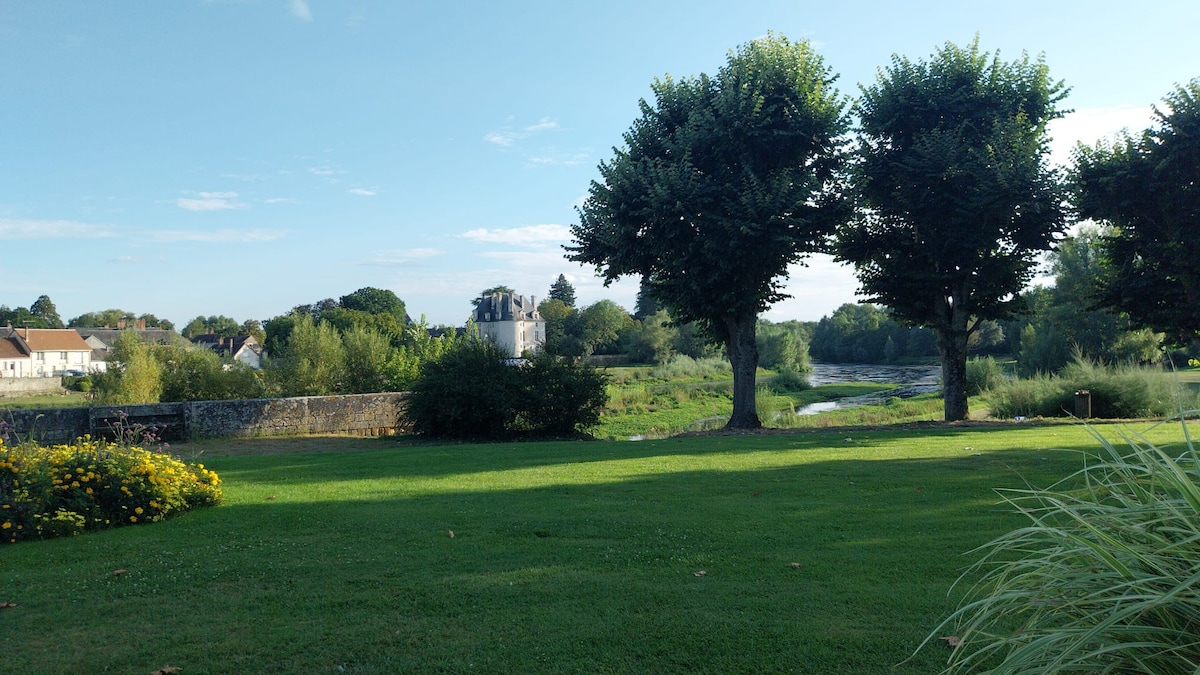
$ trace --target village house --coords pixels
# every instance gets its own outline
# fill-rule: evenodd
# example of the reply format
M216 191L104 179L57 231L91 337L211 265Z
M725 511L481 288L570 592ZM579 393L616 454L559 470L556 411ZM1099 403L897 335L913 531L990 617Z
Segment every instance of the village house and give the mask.
M6 328L6 342L16 345L17 351L29 354L29 366L22 377L60 377L67 374L84 374L92 369L91 357L92 349L74 329L48 329ZM14 366L12 372L21 367L21 363L11 358L2 360ZM11 349L5 348L5 353L11 353Z
M91 363L91 371L96 372L105 372L107 368L107 358L117 338L124 332L131 330L135 332L143 343L152 345L157 344L171 344L178 336L174 331L160 328L147 328L144 320L138 320L128 323L123 320L118 323L117 327L77 327L73 329L82 337L92 350Z
M223 358L242 363L255 370L262 369L262 348L259 342L251 335L245 335L223 338L216 334L204 334L190 338L193 344L211 349Z
M491 340L513 358L520 358L525 351L537 351L545 341L545 322L538 311L535 297L531 296L528 300L523 296L510 293L495 293L482 298L475 312L474 319L481 336Z
M10 327L6 328L0 326L0 378L15 378L31 376L32 370L32 356L22 341L13 335L14 330Z

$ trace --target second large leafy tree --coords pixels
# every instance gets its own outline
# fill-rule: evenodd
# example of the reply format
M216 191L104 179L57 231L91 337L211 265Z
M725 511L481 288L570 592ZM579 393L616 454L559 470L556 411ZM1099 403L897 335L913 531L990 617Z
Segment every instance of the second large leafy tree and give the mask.
M567 248L571 260L595 265L608 283L624 275L642 275L646 290L679 321L700 323L712 337L725 345L734 373L734 409L728 427L752 429L761 425L755 409L755 373L758 363L755 335L758 314L783 297L780 287L790 265L823 248L828 237L849 215L849 206L835 188L843 163L839 140L848 127L844 100L832 86L834 78L809 43L770 35L734 50L716 76L656 80L653 84L654 102L641 101L641 115L624 136L625 145L599 167L601 179L593 182L572 231L575 243Z

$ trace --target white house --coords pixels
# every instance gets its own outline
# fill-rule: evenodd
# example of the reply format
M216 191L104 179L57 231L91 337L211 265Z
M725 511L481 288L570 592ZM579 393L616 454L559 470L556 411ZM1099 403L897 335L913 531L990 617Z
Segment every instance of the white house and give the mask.
M524 296L507 293L497 293L482 298L475 312L475 321L481 335L493 341L514 358L520 357L525 351L537 351L545 341L545 322L536 308L536 299L533 295L527 300Z
M38 329L18 328L12 330L11 335L30 353L31 367L26 376L39 377L57 377L69 372L88 372L91 368L91 359L92 349L74 329Z
M190 338L194 344L212 349L220 356L236 362L240 362L255 370L262 369L262 347L252 335L242 335L234 337L223 338L215 334L204 334Z
M0 326L0 378L14 378L31 376L32 370L32 358L24 343Z

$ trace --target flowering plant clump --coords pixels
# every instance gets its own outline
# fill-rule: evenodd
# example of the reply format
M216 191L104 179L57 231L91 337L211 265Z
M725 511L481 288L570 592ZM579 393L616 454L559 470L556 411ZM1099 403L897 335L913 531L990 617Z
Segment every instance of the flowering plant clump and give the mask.
M168 454L129 445L114 445L85 436L72 443L47 447L31 442L7 444L0 437L0 543L13 543L24 540L65 536L124 525L157 521L188 509L217 503L221 498L220 481L216 473L199 464L188 464Z

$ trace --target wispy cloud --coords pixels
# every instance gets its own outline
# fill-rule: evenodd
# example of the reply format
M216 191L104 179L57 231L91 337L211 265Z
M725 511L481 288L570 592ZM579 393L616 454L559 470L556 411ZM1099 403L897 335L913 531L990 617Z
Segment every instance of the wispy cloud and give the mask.
M296 18L302 21L309 22L313 20L312 14L306 0L289 0L288 4L290 13Z
M278 240L287 235L281 230L250 229L244 230L222 229L208 231L186 230L169 230L149 231L142 234L144 238L156 243L260 243Z
M1132 134L1136 134L1153 124L1153 109L1149 106L1122 105L1104 108L1079 109L1049 123L1048 134L1051 138L1050 147L1050 157L1052 162L1064 166L1070 164L1072 152L1079 141L1090 146L1103 139L1109 140L1123 129L1128 129Z
M291 198L268 198L262 201L266 204L274 204L287 203L292 204L299 203L297 199Z
M116 232L108 226L91 224L74 221L60 220L13 219L0 218L0 240L16 240L82 238L102 238L118 236Z
M521 140L541 132L557 129L558 125L557 121L549 117L544 117L536 123L517 129L508 128L487 133L483 138L487 142L502 147L511 147Z
M183 209L195 212L220 211L244 208L245 204L237 201L238 193L234 192L197 192L195 197L180 198L176 200L176 205Z
M439 249L431 248L415 248L411 249L382 251L367 259L361 264L381 266L406 266L418 261L443 255L445 252Z
M590 155L586 152L568 153L562 153L553 148L551 148L538 155L531 156L526 162L531 166L574 166L582 164L588 161Z
M309 173L319 176L326 177L345 174L345 170L327 165L308 167Z
M351 194L362 196L374 196L378 193L372 190L361 188L352 188L347 191Z
M144 258L126 255L108 259L106 262L117 264L135 264L144 262Z
M501 228L493 229L481 228L468 231L462 234L462 238L479 242L508 244L518 246L529 246L568 241L571 235L569 227L557 224L541 224L514 228Z

